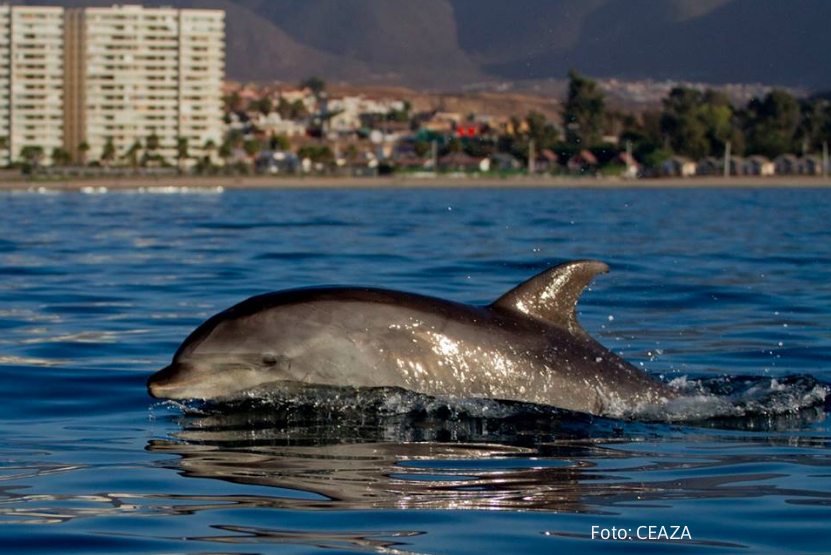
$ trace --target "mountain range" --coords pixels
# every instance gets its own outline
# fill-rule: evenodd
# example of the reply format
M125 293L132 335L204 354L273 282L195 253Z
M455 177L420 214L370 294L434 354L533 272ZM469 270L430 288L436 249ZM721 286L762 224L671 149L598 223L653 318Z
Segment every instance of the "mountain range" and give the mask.
M825 29L831 18L831 0L516 0L509 2L502 0L144 0L143 5L225 9L227 16L227 74L235 80L294 81L315 74L330 80L426 87L456 88L479 83L495 83L564 78L570 67L596 77L672 79L718 83L760 83L817 89L831 86L831 65L826 57L831 49L831 34ZM27 0L15 4L76 6L112 5L114 0Z

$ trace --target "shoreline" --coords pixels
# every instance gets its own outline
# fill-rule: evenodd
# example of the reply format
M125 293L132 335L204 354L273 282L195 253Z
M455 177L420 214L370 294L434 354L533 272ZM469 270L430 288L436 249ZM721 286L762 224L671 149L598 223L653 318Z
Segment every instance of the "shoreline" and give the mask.
M266 189L441 189L464 188L468 189L535 188L625 189L636 188L831 188L831 177L795 176L782 176L760 177L755 176L667 178L629 179L616 178L527 176L448 176L433 177L386 176L382 177L285 177L263 176L191 176L100 178L37 180L17 179L0 181L0 192L92 192L177 189L261 190Z

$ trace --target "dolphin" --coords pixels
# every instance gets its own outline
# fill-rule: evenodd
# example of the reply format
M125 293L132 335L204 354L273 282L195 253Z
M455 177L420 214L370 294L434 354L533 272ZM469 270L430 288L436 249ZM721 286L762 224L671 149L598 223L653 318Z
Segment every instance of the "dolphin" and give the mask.
M608 266L600 261L582 260L555 266L526 281L486 306L473 306L416 294L369 288L309 288L270 293L252 297L208 319L187 338L175 354L170 365L151 376L147 383L149 395L158 399L220 401L261 394L287 385L365 388L400 388L431 396L461 398L483 398L539 404L596 415L619 415L645 404L660 404L678 395L674 389L648 376L599 344L579 325L575 310L580 293L598 275L610 271Z

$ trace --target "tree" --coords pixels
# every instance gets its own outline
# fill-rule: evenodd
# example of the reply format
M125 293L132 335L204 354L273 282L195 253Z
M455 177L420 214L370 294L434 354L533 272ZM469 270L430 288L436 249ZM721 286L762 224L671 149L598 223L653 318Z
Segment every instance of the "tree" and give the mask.
M800 123L800 106L794 97L785 91L779 90L773 90L762 99L754 99L749 102L747 109L748 136L749 140L748 150L752 153L773 157L796 150L796 133Z
M270 97L264 96L256 102L256 107L262 114L266 116L272 112L274 108L273 102Z
M309 112L306 106L301 99L299 99L294 101L291 105L291 119L296 120L300 120L305 119L309 117Z
M563 122L565 126L567 142L577 145L588 147L600 142L605 118L605 102L603 93L594 81L584 78L575 70L570 70L569 75L570 80L567 99L563 109Z
M64 149L60 147L55 147L52 152L51 156L53 164L60 166L66 166L70 165L72 158L70 153Z
M303 159L309 158L314 163L318 163L327 164L333 161L334 157L330 147L323 145L308 145L301 147L298 151L298 158Z
M111 137L106 139L107 140L102 150L101 159L105 165L109 166L116 156L116 148Z
M231 158L233 154L233 149L230 141L226 140L220 145L219 149L218 154L223 160L225 166L227 167Z
M147 150L154 152L159 149L160 145L160 138L154 131L148 138L146 143L147 145Z
M796 134L796 138L797 142L803 144L810 150L818 150L822 149L822 143L829 140L829 128L831 128L831 104L826 100L822 98L811 98L800 102L801 115L800 122Z
M675 87L663 101L663 110L660 122L661 132L666 139L666 143L676 153L699 159L709 155L720 156L725 152L726 143L730 141L732 153L741 153L744 149L744 137L739 129L730 99L723 93L709 89L703 92L685 87Z
M270 148L273 150L286 151L290 150L291 146L289 139L284 135L272 135L270 139Z
M214 155L218 148L216 142L212 139L207 139L203 146L203 150L206 154L206 158L208 163L208 165L212 165L213 161Z
M26 164L37 167L39 166L45 155L43 147L39 146L26 146L21 149L20 155Z
M277 105L276 110L280 117L285 120L292 119L292 104L286 98L281 96L278 101Z
M156 161L159 157L157 153L160 147L160 139L154 130L146 140L146 144L145 155L143 161L145 163L150 160Z
M177 160L178 160L180 169L184 166L185 162L189 159L189 141L187 137L178 137L176 151L177 149Z
M244 141L243 145L243 149L248 156L252 158L256 156L261 152L262 148L262 144L260 140L256 139L249 139Z
M136 140L127 151L124 155L124 159L128 161L129 165L135 169L139 164L140 159L139 155L142 149L142 144L140 140Z
M359 152L357 146L353 143L348 145L345 153L348 164L349 170L349 174L352 175L354 165L358 158Z
M420 139L415 142L414 147L414 151L416 155L420 158L425 157L431 150L431 145L427 140Z
M525 121L528 131L528 138L534 140L538 150L552 147L559 139L559 134L557 128L552 124L548 122L544 114L532 110L526 117Z
M663 101L663 112L661 120L661 128L674 152L697 159L707 156L710 152L709 143L706 137L706 129L699 116L702 99L700 91L684 87L675 87Z
M282 119L289 120L296 120L308 118L308 111L302 100L298 99L293 102L289 102L286 98L280 97L276 110Z
M308 88L316 98L320 98L321 94L325 91L326 87L325 81L319 77L313 76L303 80L300 84L300 88Z
M460 153L464 151L464 146L461 140L455 137L450 139L447 144L445 148L448 153Z
M78 156L80 161L82 165L86 165L88 153L90 149L90 145L87 141L83 141L77 146Z
M225 105L225 112L233 112L241 110L242 106L242 98L238 90L234 90L230 95L223 96L223 101Z
M718 102L712 103L708 101L707 95L705 92L704 103L699 112L699 116L706 130L706 138L709 144L709 153L713 156L723 156L728 141L731 145L731 153L740 154L745 151L745 139L739 125L732 105Z

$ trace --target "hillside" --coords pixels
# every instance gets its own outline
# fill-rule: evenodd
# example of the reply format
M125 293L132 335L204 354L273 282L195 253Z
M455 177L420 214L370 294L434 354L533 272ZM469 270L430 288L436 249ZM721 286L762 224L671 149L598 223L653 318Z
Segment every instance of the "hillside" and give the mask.
M714 82L758 82L812 88L831 87L831 65L823 60L831 45L831 35L823 29L831 17L831 2L820 0L528 0L511 3L500 0L148 0L144 4L220 8L228 13L228 76L243 80L296 80L315 73L330 80L445 88L452 88L474 83L562 78L572 66L597 77L666 78ZM113 0L28 0L17 4L111 5Z

